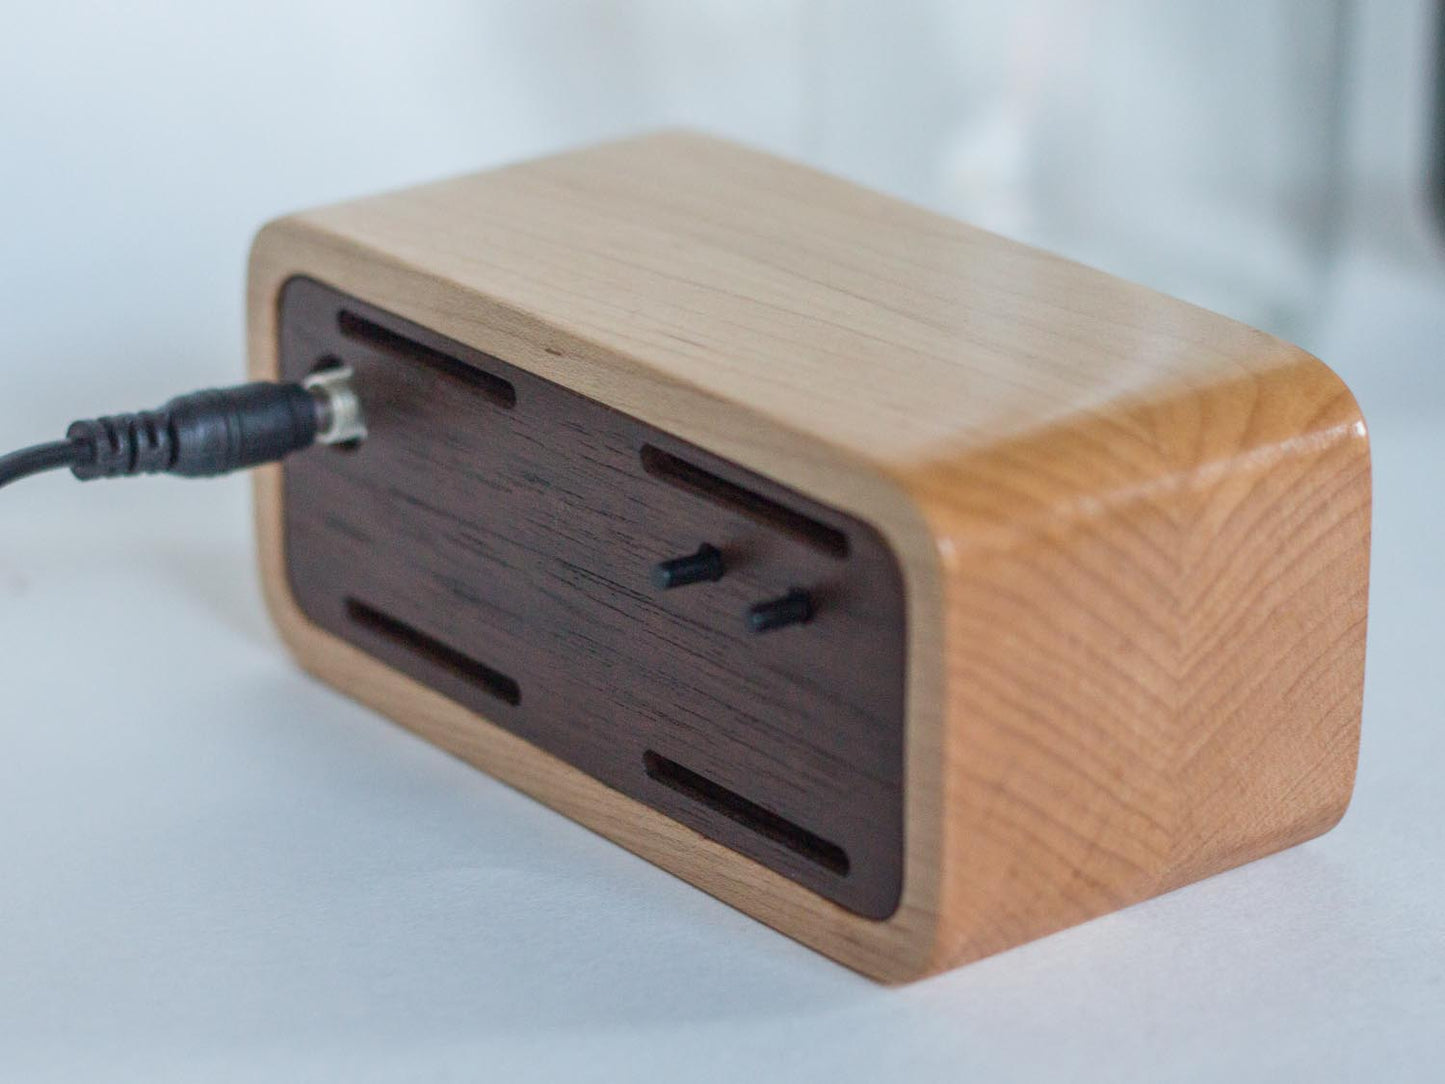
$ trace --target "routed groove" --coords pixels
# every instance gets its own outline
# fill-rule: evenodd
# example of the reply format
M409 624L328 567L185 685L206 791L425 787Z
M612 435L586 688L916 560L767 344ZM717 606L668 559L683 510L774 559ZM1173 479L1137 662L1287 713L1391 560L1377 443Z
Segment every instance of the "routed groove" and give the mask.
M513 706L520 704L521 690L517 681L505 674L452 648L402 621L353 598L345 600L345 610L351 621L402 646L417 655Z
M343 308L337 315L337 325L342 334L346 337L398 358L419 363L475 387L498 405L510 409L516 404L516 390L509 381L423 344Z
M640 450L641 463L648 474L793 536L831 556L842 559L848 555L849 545L846 534L794 509L721 477L705 469L647 443Z
M739 794L649 749L643 756L646 773L652 779L808 859L838 876L848 876L851 861L843 848L760 806Z

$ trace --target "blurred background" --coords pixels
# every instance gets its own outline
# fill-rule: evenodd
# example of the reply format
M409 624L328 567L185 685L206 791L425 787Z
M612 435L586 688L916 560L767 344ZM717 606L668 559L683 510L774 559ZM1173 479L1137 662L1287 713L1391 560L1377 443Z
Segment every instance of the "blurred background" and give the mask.
M128 4L59 0L11 16L0 39L0 202L7 210L0 289L7 334L7 400L71 416L77 379L99 403L241 372L241 285L247 242L261 221L289 210L485 167L660 125L693 125L779 152L1025 241L1036 243L1275 331L1327 356L1356 305L1440 307L1439 144L1440 31L1434 0L1233 0L1163 5L1142 0L540 0L520 4L479 0L262 0L223 9L176 0ZM1377 359L1401 399L1421 406L1419 377L1441 404L1439 369L1407 377L1408 359L1395 347Z
M1445 1018L1444 802L1427 766L1445 759L1438 655L1445 602L1438 562L1445 521L1445 247L1445 26L1436 0L431 0L257 0L224 6L177 0L9 5L0 30L0 446L52 440L72 417L157 405L178 391L242 378L244 260L256 227L276 214L662 126L689 125L748 142L1194 301L1300 342L1346 376L1369 420L1375 457L1376 523L1365 744L1354 811L1321 842L892 996L874 989L391 729L293 671L261 610L252 566L245 481L120 483L79 491L63 475L30 481L0 498L0 1075L15 1079L224 1079L238 1058L264 1079L427 1075L425 1068L487 1065L508 1077L605 1078L646 1042L659 1064L688 1062L692 1080L750 1069L760 1079L913 1074L1088 1078L1236 1079L1310 1064L1313 1078L1424 1079L1439 1063L1414 1060Z

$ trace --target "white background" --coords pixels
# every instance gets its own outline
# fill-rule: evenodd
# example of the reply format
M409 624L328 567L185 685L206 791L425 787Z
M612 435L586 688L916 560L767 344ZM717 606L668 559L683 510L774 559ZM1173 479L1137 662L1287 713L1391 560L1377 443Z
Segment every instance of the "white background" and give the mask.
M945 976L896 991L871 985L439 753L295 671L268 625L257 596L244 483L125 482L82 488L57 475L0 492L0 1078L9 1080L830 1079L1437 1079L1445 1060L1445 813L1441 695L1445 284L1422 197L1431 27L1426 6L1269 2L1016 4L615 0L610 3L53 3L5 11L0 33L0 445L53 439L72 417L157 404L178 391L240 378L243 267L250 234L273 214L664 124L700 124L1087 259L1289 334L1333 364L1355 388L1370 423L1376 464L1376 525L1365 728L1356 802L1341 827L1314 843Z

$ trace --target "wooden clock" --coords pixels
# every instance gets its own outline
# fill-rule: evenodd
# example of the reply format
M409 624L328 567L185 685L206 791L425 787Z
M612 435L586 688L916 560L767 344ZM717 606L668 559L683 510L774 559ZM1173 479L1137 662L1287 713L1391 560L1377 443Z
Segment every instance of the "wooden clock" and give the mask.
M770 156L697 135L667 132L286 217L262 229L250 259L249 330L252 377L293 379L332 365L352 368L371 431L360 447L316 449L258 474L258 525L266 598L301 665L418 734L777 929L880 981L906 981L1014 946L1319 835L1341 818L1352 791L1361 714L1371 497L1367 431L1351 393L1323 363L1287 343L1177 300Z

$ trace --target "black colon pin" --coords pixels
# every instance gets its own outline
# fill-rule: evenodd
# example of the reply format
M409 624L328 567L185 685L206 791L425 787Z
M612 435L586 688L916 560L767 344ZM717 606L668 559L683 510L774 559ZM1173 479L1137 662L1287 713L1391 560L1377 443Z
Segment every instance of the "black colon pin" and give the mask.
M752 633L764 633L792 625L807 623L814 615L813 600L808 592L794 587L787 594L775 599L756 604L748 610L747 621L748 627Z
M666 590L702 582L715 582L724 576L725 567L721 552L713 545L703 544L695 553L665 561L653 566L651 577L653 584L660 589Z

